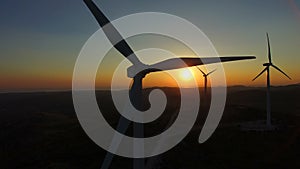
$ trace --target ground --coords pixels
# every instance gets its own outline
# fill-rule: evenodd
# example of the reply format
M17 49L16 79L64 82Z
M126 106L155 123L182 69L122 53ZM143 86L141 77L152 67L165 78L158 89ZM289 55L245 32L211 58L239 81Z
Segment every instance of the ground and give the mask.
M300 97L300 85L291 85L290 86L272 87L272 122L280 128L275 131L241 131L241 125L250 122L264 120L266 116L265 105L265 88L260 88L237 86L228 88L227 102L221 123L211 138L201 145L197 142L200 131L206 116L207 106L207 100L202 102L198 119L194 127L187 137L173 149L155 158L147 158L146 162L152 161L152 168L186 169L211 168L242 169L265 168L300 168L300 107L299 103ZM0 93L0 168L5 169L23 168L38 169L42 168L51 169L87 169L100 168L106 152L89 139L79 124L73 106L71 91L63 91L61 92L39 92L17 93ZM163 88L171 101L168 108L160 118L152 124L146 125L146 135L152 135L157 134L167 127L166 125L172 116L176 116L178 91L174 88ZM99 106L104 112L109 111L115 113L106 113L105 117L112 126L116 126L118 115L113 108L109 93L105 91L97 91L98 100L105 98L108 102ZM115 156L110 168L123 169L132 168L132 159ZM146 89L146 93L152 89ZM126 134L131 135L130 131Z

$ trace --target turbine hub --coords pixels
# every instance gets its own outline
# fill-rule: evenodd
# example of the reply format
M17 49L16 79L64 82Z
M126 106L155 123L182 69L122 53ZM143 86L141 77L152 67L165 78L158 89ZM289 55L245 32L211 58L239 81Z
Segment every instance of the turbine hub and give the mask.
M263 66L271 66L273 64L269 63L264 63Z
M149 66L144 64L140 64L138 65L133 65L129 67L128 66L127 72L127 76L130 78L132 78L136 76L136 75L141 73L145 75L144 76L148 73L145 72L145 70L149 69Z

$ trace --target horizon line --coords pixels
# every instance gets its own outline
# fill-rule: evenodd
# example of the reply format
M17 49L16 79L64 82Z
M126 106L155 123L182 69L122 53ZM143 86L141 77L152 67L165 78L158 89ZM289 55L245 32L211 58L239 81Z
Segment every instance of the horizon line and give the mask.
M29 89L11 90L6 90L1 91L0 89L0 94L15 93L31 93L54 92L70 92L73 90L70 88L68 89ZM267 86L259 85L231 85L227 86L215 86L214 88L226 87L228 88L233 87L258 88L264 88ZM300 86L300 81L299 83L295 83L283 85L271 85L271 87L281 87L296 86ZM162 88L177 88L179 87L169 86L155 86L151 87L146 87L142 89ZM95 88L95 91L105 91L110 90L110 88ZM202 87L185 87L182 89L190 89L197 88L201 89L205 87L200 86ZM125 88L114 89L114 91L118 91L125 90L128 88L123 87ZM84 91L91 90L93 89L81 89L78 91ZM210 88L212 87L207 87Z

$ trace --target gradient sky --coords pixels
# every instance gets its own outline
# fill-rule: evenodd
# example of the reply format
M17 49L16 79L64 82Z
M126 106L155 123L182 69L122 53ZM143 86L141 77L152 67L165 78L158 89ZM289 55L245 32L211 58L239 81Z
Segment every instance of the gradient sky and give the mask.
M161 12L173 14L188 20L200 28L210 39L221 56L230 55L254 55L258 58L254 61L224 64L228 85L247 85L260 86L265 84L265 78L261 77L255 83L250 80L263 69L262 64L267 61L267 53L265 32L269 32L274 63L291 76L293 80L289 80L272 69L272 85L279 85L300 83L299 69L300 53L300 0L228 0L224 1L216 0L208 0L204 1L198 0L153 0L149 1L123 0L94 0L111 21L125 15L140 12ZM74 64L83 44L99 28L89 11L81 0L13 0L2 0L0 7L1 26L0 37L0 91L19 90L64 89L70 89Z

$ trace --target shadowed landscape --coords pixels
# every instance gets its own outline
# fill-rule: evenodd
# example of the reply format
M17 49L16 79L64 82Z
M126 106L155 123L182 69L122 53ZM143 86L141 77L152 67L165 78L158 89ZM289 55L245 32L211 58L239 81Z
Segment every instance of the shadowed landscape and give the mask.
M3 0L0 6L1 27L0 54L0 169L201 169L300 169L300 71L299 67L300 59L300 0L257 1L252 0L212 1L153 0L149 1L123 0L84 0L70 1ZM153 147L142 148L144 139L139 140L139 147L124 141L127 154L144 158L143 150L153 152L162 147L180 143L167 152L154 157L138 160L115 155L110 162L110 156L105 149L98 146L83 129L80 122L84 121L91 126L92 135L110 143L119 142L111 139L107 130L99 131L94 126L110 127L99 122L100 114L92 114L92 106L88 104L96 101L83 95L83 104L73 103L72 93L81 94L95 87L96 100L103 116L111 127L125 135L139 138L155 136L169 130L172 125L175 129L167 136L152 142ZM135 110L143 111L149 107L148 95L155 89L162 89L167 99L166 107L157 119L146 124L134 123L123 117L113 103L124 105L130 100ZM221 90L224 85L227 89L225 106L221 121L210 138L209 133L219 119L221 111L214 111L208 115L210 108L223 109ZM186 112L183 117L192 117L195 122L189 133L185 132L186 127L194 123L190 118L180 118L182 112ZM164 97L157 98L153 91L153 103L164 103ZM78 108L89 117L77 118ZM140 118L140 112L128 112L136 119ZM119 94L114 103L110 89ZM198 93L194 89L199 87L200 99L191 96ZM187 93L187 98L179 96L182 89ZM181 103L187 103L185 111L181 111ZM211 87L216 91L217 95L212 96ZM128 107L117 108L122 111L126 111ZM198 141L208 138L202 145ZM186 135L181 142L178 136ZM124 93L130 97L121 98ZM177 126L176 119L182 119ZM113 144L111 148L116 148L118 144ZM219 102L211 104L216 98Z
M300 118L300 84L272 87L271 91L272 105L272 123L279 127L274 131L245 131L240 127L246 123L266 120L266 93L264 87L254 87L236 86L228 87L228 92L226 106L220 125L210 139L202 144L198 144L198 137L207 114L209 98L201 99L200 113L194 127L187 137L177 146L165 153L156 157L146 159L146 164L149 160L153 164L151 168L181 169L216 168L243 168L247 169L256 168L300 168L300 126L299 122ZM95 144L85 133L78 122L73 106L71 91L61 91L57 92L4 93L0 94L0 163L2 169L24 168L37 169L43 168L50 169L59 169L100 168L106 152ZM163 131L178 110L178 99L179 93L177 88L160 88L166 92L168 100L167 108L160 118L145 126L146 136L154 135ZM112 103L109 91L96 91L101 111L111 126L116 126L119 116ZM114 169L123 168L132 168L132 159L115 156L110 168ZM147 89L143 92L149 93L152 89ZM126 135L132 135L130 129Z

